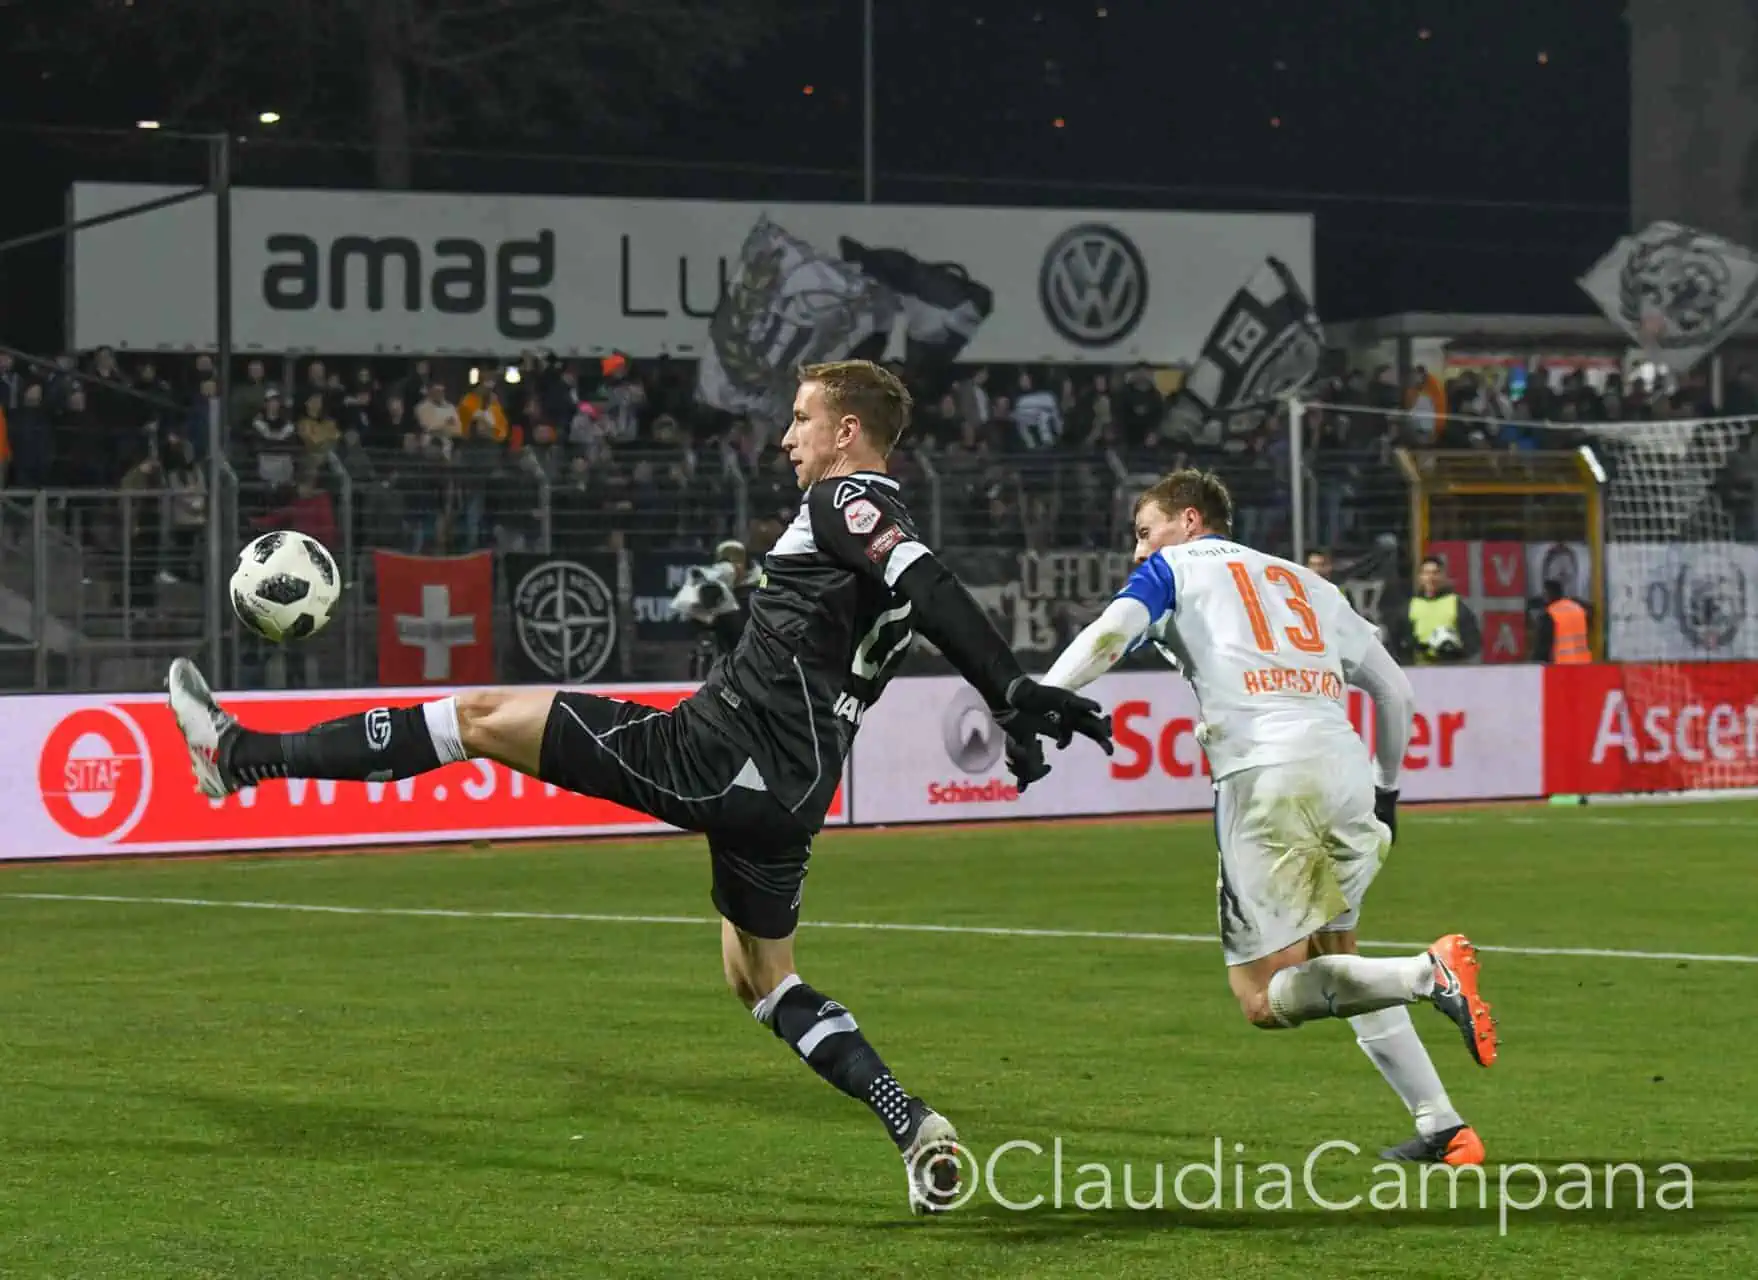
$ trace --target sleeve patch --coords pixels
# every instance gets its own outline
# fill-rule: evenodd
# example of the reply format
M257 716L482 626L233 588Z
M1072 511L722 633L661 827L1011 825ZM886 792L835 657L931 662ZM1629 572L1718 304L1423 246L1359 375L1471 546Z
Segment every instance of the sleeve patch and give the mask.
M900 543L906 538L902 529L894 524L880 533L869 543L866 554L871 561L879 563Z
M845 525L851 533L861 536L871 533L878 525L882 517L879 508L871 501L865 498L858 498L842 508Z

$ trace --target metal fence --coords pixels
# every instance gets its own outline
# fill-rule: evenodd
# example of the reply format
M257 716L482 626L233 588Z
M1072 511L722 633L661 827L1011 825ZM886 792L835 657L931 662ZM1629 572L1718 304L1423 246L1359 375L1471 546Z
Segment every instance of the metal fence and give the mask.
M420 554L537 551L563 556L609 551L626 559L708 557L721 538L737 538L762 555L791 517L800 496L786 461L758 464L718 448L619 448L614 466L539 448L474 455L346 447L306 461L257 455L222 467L219 493L135 473L132 488L0 491L0 689L121 692L157 689L172 655L198 656L229 687L367 687L377 682L375 547ZM1532 469L1534 456L1569 459L1584 441L1595 448L1614 538L1758 537L1758 445L1745 421L1600 427L1451 423L1440 455L1428 423L1398 411L1298 404L1283 414L1203 438L1172 439L1137 449L1080 446L1023 453L924 448L900 451L894 465L927 536L966 578L1031 661L1045 661L1127 572L1133 498L1164 470L1189 464L1218 470L1235 493L1237 535L1251 544L1294 557L1321 546L1343 557L1377 551L1393 576L1406 578L1422 537L1593 539L1577 504L1565 509ZM228 572L243 544L270 527L297 527L332 546L348 584L338 616L324 633L295 647L264 644L238 623L223 595L205 590L212 564ZM1463 457L1490 478L1481 503L1446 507L1447 529L1419 527L1414 495L1434 468L1413 458ZM638 642L626 673L646 679L688 676L690 646ZM655 590L622 590L626 629L664 603ZM503 601L496 630L512 632Z

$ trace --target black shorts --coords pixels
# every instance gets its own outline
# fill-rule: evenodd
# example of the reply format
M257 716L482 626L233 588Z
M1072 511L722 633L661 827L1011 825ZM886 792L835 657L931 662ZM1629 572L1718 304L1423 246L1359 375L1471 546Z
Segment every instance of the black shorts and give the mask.
M586 693L559 691L546 722L540 760L540 780L574 792L606 799L679 828L707 835L713 872L712 900L720 914L746 933L769 939L787 938L796 928L814 831L770 793L751 755L704 718L688 699L670 712Z

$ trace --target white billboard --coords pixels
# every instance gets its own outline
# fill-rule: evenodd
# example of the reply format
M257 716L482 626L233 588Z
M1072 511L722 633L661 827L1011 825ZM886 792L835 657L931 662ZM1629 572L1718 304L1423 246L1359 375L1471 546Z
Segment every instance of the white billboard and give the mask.
M1053 773L1020 795L1005 765L1002 736L989 719L979 696L957 677L897 680L867 714L854 744L850 766L855 824L963 821L1061 816L1203 811L1213 807L1212 785L1195 735L1199 715L1188 683L1171 671L1118 673L1100 679L1088 691L1113 715L1114 756L1081 739L1065 750L1046 749ZM1410 669L1419 702L1400 786L1403 798L1413 801L1464 800L1529 797L1541 794L1543 668L1511 666ZM1371 703L1358 691L1350 690L1350 717L1359 729L1371 735Z
M1622 662L1758 660L1758 546L1731 542L1611 543L1606 548L1608 628L1608 658Z
M960 358L969 362L1175 362L1195 359L1215 316L1269 255L1281 259L1313 298L1313 219L1308 215L722 202L236 188L232 195L234 347L239 351L508 356L533 347L568 355L698 356L707 348L709 319L739 262L741 245L761 215L831 255L901 251L920 263L955 268L993 293L993 308ZM211 350L215 345L215 201L203 197L77 233L73 243L74 339L80 349ZM84 220L177 192L178 187L77 183L71 216ZM901 331L888 354L902 354Z

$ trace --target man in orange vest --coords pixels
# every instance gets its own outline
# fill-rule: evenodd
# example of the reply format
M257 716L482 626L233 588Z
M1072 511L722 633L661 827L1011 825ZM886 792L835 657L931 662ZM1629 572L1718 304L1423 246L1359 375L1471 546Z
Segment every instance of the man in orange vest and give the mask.
M1588 633L1588 612L1584 606L1564 593L1563 585L1555 579L1544 582L1545 604L1537 616L1532 648L1534 661L1555 664L1586 664L1593 662Z

